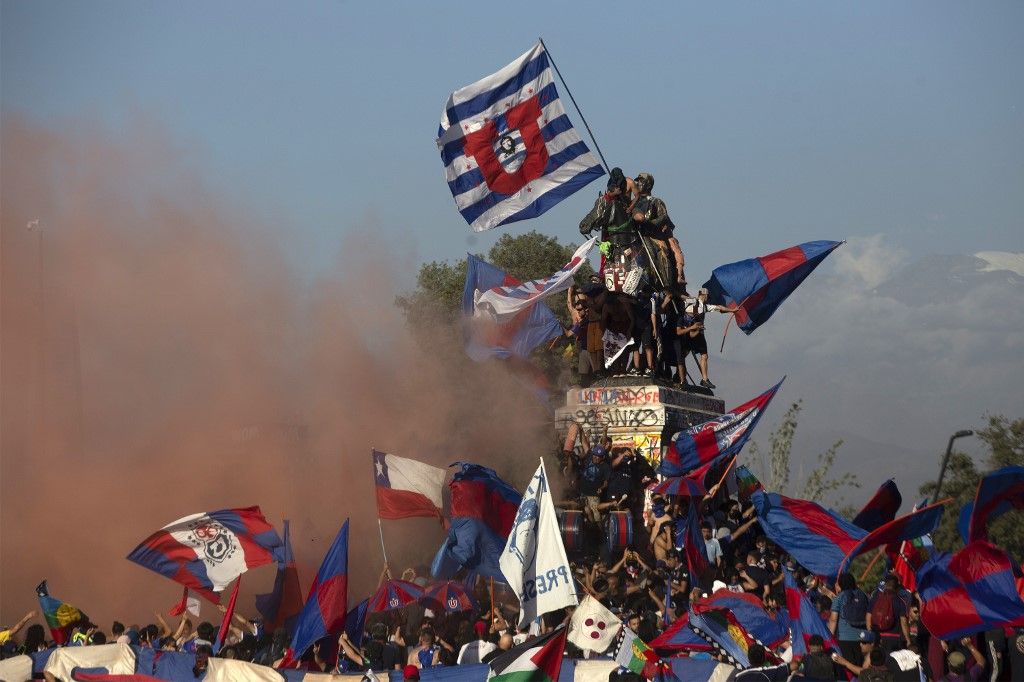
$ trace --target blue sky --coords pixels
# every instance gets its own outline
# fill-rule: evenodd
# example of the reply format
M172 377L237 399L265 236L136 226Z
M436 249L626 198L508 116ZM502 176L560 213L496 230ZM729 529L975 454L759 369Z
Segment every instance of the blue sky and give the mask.
M159 124L216 191L273 222L300 269L311 274L330 267L347 234L368 228L399 245L413 261L459 258L466 250L485 251L501 233L534 229L578 241L577 224L597 190L588 188L539 219L474 236L461 219L445 186L433 137L442 104L450 91L495 70L526 50L542 34L613 165L653 172L697 280L716 265L811 239L886 235L890 243L913 253L1019 250L1024 188L1024 4L1011 2L708 3L646 3L613 9L593 4L521 3L514 8L490 3L187 3L123 2L80 3L6 0L2 5L2 110L56 127L100 125L113 133L141 119Z

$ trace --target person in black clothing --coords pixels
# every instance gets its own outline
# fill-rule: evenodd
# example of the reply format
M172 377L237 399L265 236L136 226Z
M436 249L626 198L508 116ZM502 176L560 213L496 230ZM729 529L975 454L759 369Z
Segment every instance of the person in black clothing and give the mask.
M767 593L767 588L771 581L771 576L765 569L761 568L757 565L759 556L757 552L752 551L747 553L747 564L739 575L743 582L744 591L756 595L759 599L764 599Z
M791 665L784 662L776 665L767 663L767 655L764 647L759 644L752 644L748 651L748 656L750 667L737 673L734 678L735 682L785 682L789 678L791 671Z

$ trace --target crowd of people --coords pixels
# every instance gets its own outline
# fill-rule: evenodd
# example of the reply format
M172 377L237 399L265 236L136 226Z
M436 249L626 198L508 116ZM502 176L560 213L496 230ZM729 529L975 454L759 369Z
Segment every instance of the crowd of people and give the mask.
M682 385L698 382L688 377L685 359L692 354L696 359L700 386L711 391L715 388L708 375L708 353L704 322L708 312L733 313L733 309L707 304L708 290L701 287L695 296L689 296L684 271L684 255L674 234L674 226L663 201L651 195L655 178L649 173L641 173L633 180L616 167L611 173L606 192L598 197L593 208L579 225L582 234L600 231L602 247L602 275L593 275L585 286L569 288L567 301L572 319L580 384L586 386L602 376L624 374L659 378ZM617 348L630 341L633 350L617 354Z
M688 614L690 606L722 590L755 596L769 617L777 617L786 606L783 567L787 568L835 640L835 648L821 636L811 638L807 654L794 658L789 641L771 650L755 643L749 650L750 668L736 671L736 680L922 680L962 681L1024 679L1024 630L998 629L951 642L931 637L921 618L921 599L890 572L878 585L861 585L852 573L842 573L834 583L813 576L761 533L753 506L729 485L712 484L701 498L650 496L648 486L657 479L651 464L628 447L617 447L605 436L562 454L564 490L558 504L561 528L580 595L591 594L644 640L658 646L659 636ZM517 644L571 622L572 608L549 613L525 628L517 628L517 601L502 585L481 579L467 586L477 606L451 613L441 604L418 603L368 616L363 631L322 639L294 665L322 672L402 670L406 680L419 679L421 669L487 662ZM268 632L261 619L235 614L228 633L218 647L218 626L207 620L196 623L187 612L172 625L159 612L148 625L113 623L108 630L84 624L71 631L67 646L85 646L117 641L162 651L185 652L194 656L194 674L200 678L211 656L242 659L269 666L284 665L291 637L287 627ZM53 645L34 611L0 633L0 652L4 656L41 651ZM685 549L686 535L677 531L689 514L689 505L697 505L708 568L699 575L690 574ZM401 578L425 586L429 579L424 568L407 570ZM714 652L660 651L662 655L716 656ZM597 656L568 644L566 654L572 657ZM381 580L391 577L386 566Z

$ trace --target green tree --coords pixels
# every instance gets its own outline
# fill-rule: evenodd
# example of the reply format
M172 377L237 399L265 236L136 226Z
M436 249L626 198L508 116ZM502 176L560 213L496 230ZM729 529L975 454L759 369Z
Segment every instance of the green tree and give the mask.
M462 293L466 275L466 261L462 260L455 263L433 261L422 266L417 276L417 286L413 291L397 297L396 303L404 312L408 321L416 328L422 328L423 324L456 323L460 318ZM563 245L556 238L533 231L518 235L503 234L490 250L486 260L505 271L511 277L524 281L547 276L557 271L569 261L578 245ZM564 294L547 297L546 302L565 327L571 323ZM576 274L577 283L583 283L594 271L587 263Z
M939 527L933 535L933 540L938 547L947 551L956 551L964 545L957 527L960 509L974 498L979 484L984 475L998 469L1009 466L1024 466L1024 419L1010 420L1004 416L990 416L986 427L978 431L976 435L987 447L989 451L980 470L971 457L960 451L952 451L939 498L954 498L948 505ZM1024 559L1024 513L1012 510L991 523L989 529L989 540L1006 550L1019 562ZM930 498L935 495L935 481L921 485L920 492Z
M790 493L792 447L802 406L802 400L798 400L789 407L777 427L770 433L768 441L768 462L761 467L765 470L764 482L767 490L783 493ZM848 472L837 477L832 474L832 470L838 450L842 444L841 439L817 456L817 466L802 480L802 489L795 494L800 498L812 501L823 501L828 495L850 487L859 488L860 484L856 475ZM763 461L763 454L755 441L750 442L751 461Z

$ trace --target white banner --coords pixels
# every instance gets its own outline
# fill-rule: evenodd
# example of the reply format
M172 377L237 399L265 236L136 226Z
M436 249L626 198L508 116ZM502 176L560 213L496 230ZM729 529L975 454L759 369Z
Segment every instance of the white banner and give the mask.
M602 340L603 344L605 368L609 368L634 341L628 334L621 334L605 329Z
M545 613L578 603L575 585L562 541L549 487L543 459L525 493L499 563L502 572L508 584L516 593L520 601L520 628Z
M572 283L573 276L586 260L589 253L598 240L596 236L583 244L577 249L570 261L557 272L547 277L526 282L516 286L504 286L494 287L483 292L474 292L474 316L487 317L499 323L507 322L519 313L545 297L568 289Z

